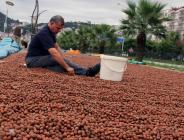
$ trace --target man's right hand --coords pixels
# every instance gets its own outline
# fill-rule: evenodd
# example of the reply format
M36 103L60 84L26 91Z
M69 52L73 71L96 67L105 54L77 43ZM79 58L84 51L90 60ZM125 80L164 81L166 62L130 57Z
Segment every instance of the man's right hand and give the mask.
M51 48L48 50L49 52L56 61L64 68L65 68L68 74L69 75L73 75L71 76L75 75L74 69L73 68L68 66L64 60L64 59L63 55L59 52L60 51L55 48L57 48L57 44L54 48Z
M74 69L72 67L68 67L67 69L66 67L66 70L68 74L69 75L74 76L75 74Z

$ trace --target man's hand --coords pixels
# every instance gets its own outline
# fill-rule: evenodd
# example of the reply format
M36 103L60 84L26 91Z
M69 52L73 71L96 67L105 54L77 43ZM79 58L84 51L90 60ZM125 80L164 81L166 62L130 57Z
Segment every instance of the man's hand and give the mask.
M74 70L74 69L69 66L68 65L64 60L64 59L63 55L59 52L60 51L55 48L51 48L48 50L49 52L56 61L64 68L65 68L68 74L69 75L73 75L71 76L75 75Z
M66 70L68 74L69 75L74 76L75 74L74 69L70 67L69 67L67 68L66 69Z

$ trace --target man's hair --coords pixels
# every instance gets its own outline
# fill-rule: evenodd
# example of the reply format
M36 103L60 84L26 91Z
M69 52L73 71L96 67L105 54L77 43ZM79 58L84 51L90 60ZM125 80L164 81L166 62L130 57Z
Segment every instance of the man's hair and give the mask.
M54 15L56 16L51 17L50 22L60 23L58 24L63 25L64 25L64 18L63 17L59 15Z

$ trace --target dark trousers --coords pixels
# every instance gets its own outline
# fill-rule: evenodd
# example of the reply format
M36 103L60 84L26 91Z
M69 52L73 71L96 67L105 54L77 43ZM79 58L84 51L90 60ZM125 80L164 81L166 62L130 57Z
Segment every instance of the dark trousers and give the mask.
M45 56L39 56L31 57L27 57L25 61L26 61L26 64L28 68L33 68L40 67L44 68L57 72L66 72L66 70L60 65L59 65L57 61L55 61L51 55L47 55ZM80 75L86 75L86 73L87 69L82 67L81 66L74 63L68 60L69 59L64 59L64 60L68 65L74 69L75 73L75 74Z

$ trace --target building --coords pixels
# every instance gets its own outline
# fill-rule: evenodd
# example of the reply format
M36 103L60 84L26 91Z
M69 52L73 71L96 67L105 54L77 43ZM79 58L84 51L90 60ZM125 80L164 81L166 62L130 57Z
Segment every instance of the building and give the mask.
M169 9L164 11L165 14L171 18L171 21L166 22L165 24L167 28L168 31L175 31L180 33L182 41L183 39L184 41L184 6L180 7L177 7Z

